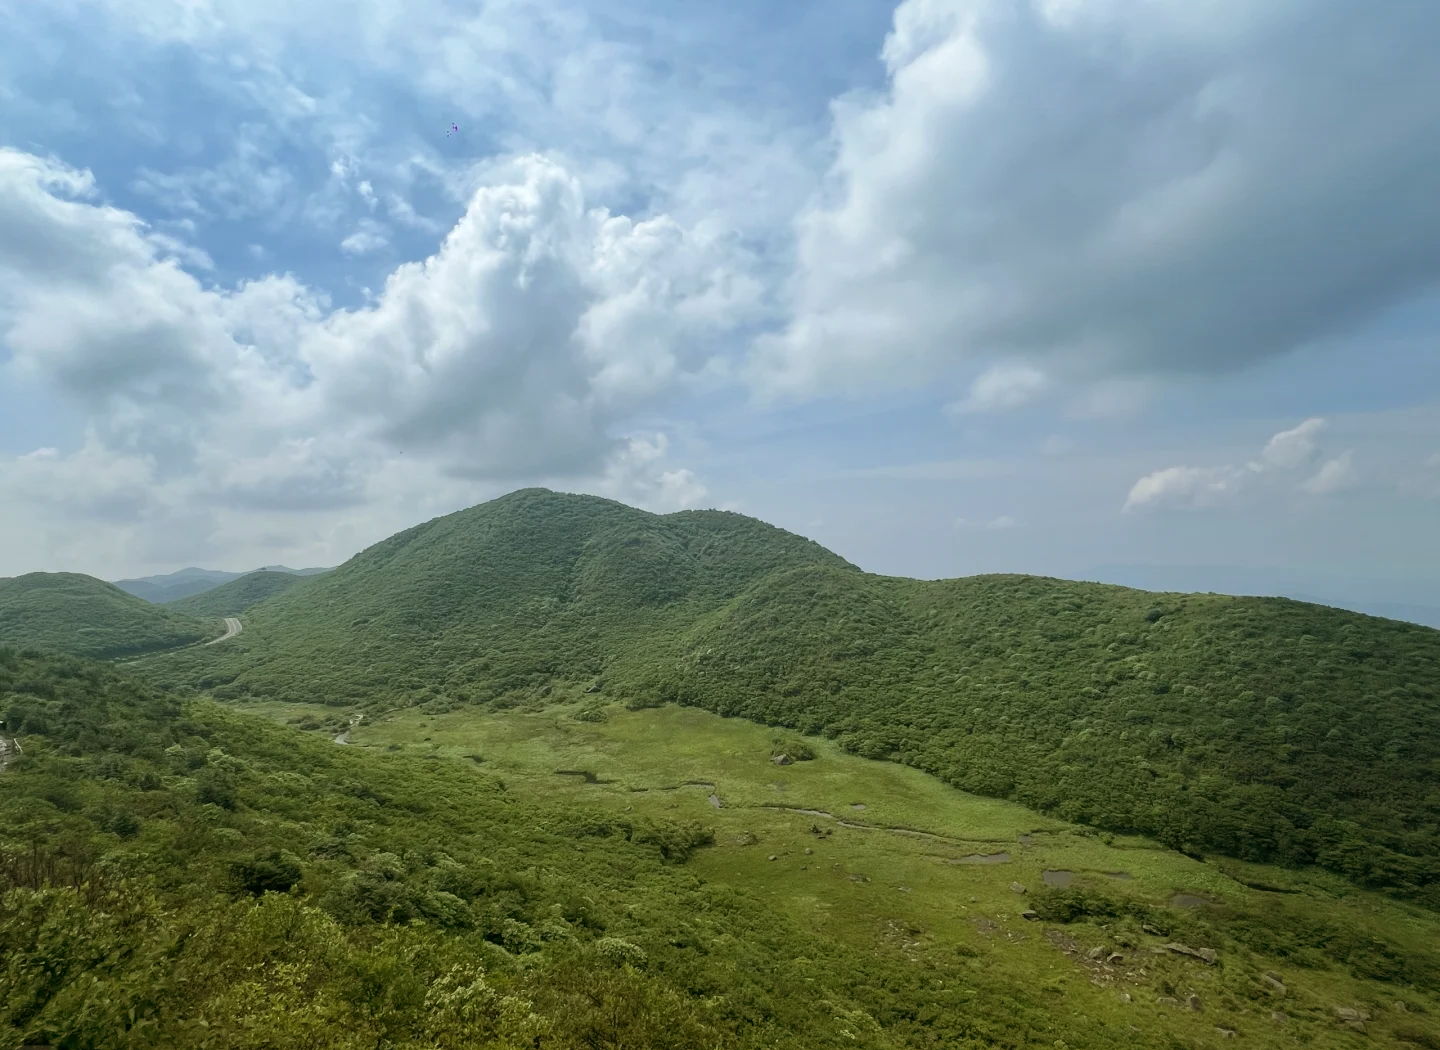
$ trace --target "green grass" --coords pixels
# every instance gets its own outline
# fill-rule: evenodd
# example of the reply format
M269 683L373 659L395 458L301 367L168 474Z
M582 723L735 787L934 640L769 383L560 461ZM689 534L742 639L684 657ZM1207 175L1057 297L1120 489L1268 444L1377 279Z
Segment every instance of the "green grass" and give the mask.
M672 701L832 738L848 751L915 767L958 787L1119 834L1149 835L1176 849L1249 861L1324 866L1358 882L1440 906L1440 631L1287 600L1163 594L1019 575L927 582L867 575L814 543L740 515L708 511L656 516L601 499L525 490L396 534L326 575L251 607L237 643L176 657L148 669L162 681L233 699L362 703L371 708L520 705L544 690L590 690L634 706Z
M261 570L245 575L204 592L166 603L168 610L201 617L237 617L260 602L286 591L308 578L290 573Z
M0 580L0 644L35 647L84 657L102 659L131 656L182 646L220 635L224 627L213 619L156 607L103 581L75 573L35 573Z
M1416 1012L1440 1009L1440 1000L1403 980L1377 980L1350 944L1385 944L1428 983L1440 924L1433 915L1356 888L1328 872L1198 861L1146 839L1105 837L1011 803L969 795L906 766L860 759L823 740L811 740L817 759L778 767L770 761L775 732L752 723L674 706L634 711L610 704L602 721L576 721L578 706L535 704L500 713L395 711L358 724L350 734L353 748L473 767L499 776L517 794L571 806L595 807L626 819L691 819L715 828L715 844L694 854L686 866L704 880L741 889L781 920L844 945L852 955L892 951L916 965L956 957L1010 988L1040 990L1062 1026L1128 1032L1136 1045L1164 1045L1173 1037L1209 1045L1219 1027L1235 1028L1253 1045L1349 1045L1350 1033L1337 1030L1334 1006L1357 1005L1372 1013L1371 1037L1429 1031ZM1146 909L1166 935L1148 935L1135 918L1037 923L1022 919L1021 911L1047 896L1043 871L1074 872L1072 890ZM247 708L288 724L335 716L331 709L270 702ZM1218 969L1152 949L1173 939L1221 949ZM1219 905L1198 915L1168 906L1177 893L1201 894ZM1207 1006L1199 1015L1155 1005L1162 995L1181 998L1194 992ZM1113 967L1089 964L1083 953L1101 945L1134 961ZM1013 859L997 864L951 863L960 858L1005 850ZM1280 972L1287 987L1283 997L1265 992L1264 971ZM855 827L775 807L828 811ZM1296 947L1295 937L1325 940L1330 954ZM1282 1027L1270 1019L1276 1008L1290 1016ZM1284 888L1288 893L1255 890L1255 883ZM556 770L589 772L597 783ZM883 829L927 832L926 839Z

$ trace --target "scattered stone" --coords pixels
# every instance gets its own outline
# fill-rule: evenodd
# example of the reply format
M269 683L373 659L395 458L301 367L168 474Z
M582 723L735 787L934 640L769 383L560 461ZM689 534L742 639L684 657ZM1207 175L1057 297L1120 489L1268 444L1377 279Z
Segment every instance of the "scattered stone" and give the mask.
M1186 997L1186 1005L1188 1009L1194 1012L1203 1012L1204 1007L1199 996L1193 993Z
M1122 1002L1128 1003L1132 1001L1132 997L1130 993L1126 992L1121 992L1119 997Z
M1177 999L1170 997L1159 997L1156 1001L1158 1005L1168 1006L1169 1007L1177 1008L1181 1005Z
M861 883L867 883L871 881L868 876L858 873L852 873L849 877L851 881Z
M1086 957L1092 960L1099 960L1105 953L1103 946L1098 946L1089 950Z
M1341 1023L1346 1027L1364 1033L1366 1030L1365 1023L1358 1020L1348 1020Z
M768 861L775 861L778 859L776 855L769 855L767 858Z
M1039 917L1038 913L1031 909L1027 909L1020 914L1022 914L1022 918L1028 921L1038 921Z
M778 766L786 766L793 764L793 760L789 756L782 753L774 756L771 761Z
M1106 959L1106 963L1109 965L1116 965L1124 960L1124 955L1121 953L1115 952L1117 953L1111 953Z
M1285 1024L1288 1020L1287 1015L1281 1011L1275 1010L1277 1011L1272 1011L1271 1018L1274 1023L1281 1024Z
M1216 962L1218 956L1215 950L1207 948L1194 948L1175 942L1164 945L1165 950L1201 959L1208 964L1212 964Z
M1026 894L1026 887L1016 882L1012 882L1009 887L1010 890L1018 894Z
M1273 990L1285 995L1287 990L1285 985L1280 976L1272 971L1266 971L1262 976L1262 980Z
M1404 1001L1396 1001L1394 1004L1394 1009L1400 1012L1408 1012L1408 1007Z
M813 855L813 848L805 848L805 855Z
M1342 1020L1357 1020L1362 1021L1370 1019L1370 1015L1366 1011L1354 1008L1346 1007L1335 1007L1335 1012L1338 1018Z
M1232 1039L1237 1037L1237 1032L1234 1030L1217 1026L1215 1030L1222 1039Z
M1161 936L1161 931L1152 925L1148 924L1142 924L1142 931L1149 934L1157 936Z

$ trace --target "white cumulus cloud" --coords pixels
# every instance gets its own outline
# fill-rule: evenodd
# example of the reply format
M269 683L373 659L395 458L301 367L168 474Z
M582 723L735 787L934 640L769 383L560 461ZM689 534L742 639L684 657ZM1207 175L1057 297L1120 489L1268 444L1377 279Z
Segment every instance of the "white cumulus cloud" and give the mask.
M880 95L847 95L833 106L834 161L824 187L797 220L797 264L789 290L792 316L785 329L757 343L751 378L762 391L795 396L925 382L978 360L1043 358L1065 376L1169 375L1230 370L1322 338L1429 288L1440 274L1440 221L1429 176L1440 150L1440 65L1430 60L1429 43L1440 36L1440 6L1425 0L1366 5L1340 0L1259 4L1242 0L1173 3L1148 0L904 0L882 52L889 83Z
M1201 508L1212 507L1228 501L1253 481L1274 476L1276 472L1289 472L1314 461L1319 455L1318 435L1328 426L1324 419L1316 417L1271 436L1258 458L1243 465L1197 466L1171 466L1148 474L1134 483L1122 508L1126 512L1152 507ZM1358 478L1348 451L1322 465L1318 472L1298 487L1311 495L1323 495L1351 486Z

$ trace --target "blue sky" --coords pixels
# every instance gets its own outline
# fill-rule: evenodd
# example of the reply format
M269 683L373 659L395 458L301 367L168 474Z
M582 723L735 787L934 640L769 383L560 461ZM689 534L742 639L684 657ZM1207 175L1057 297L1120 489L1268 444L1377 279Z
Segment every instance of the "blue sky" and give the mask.
M740 3L183 0L0 1L0 575L61 568L114 578L182 567L335 563L397 529L531 483L602 494L660 511L703 505L738 509L811 536L871 571L933 577L1002 570L1115 579L1184 566L1186 587L1239 578L1360 601L1440 603L1440 196L1440 72L1426 50L1440 35L1440 9L1422 0L1373 5L1335 0L937 0Z

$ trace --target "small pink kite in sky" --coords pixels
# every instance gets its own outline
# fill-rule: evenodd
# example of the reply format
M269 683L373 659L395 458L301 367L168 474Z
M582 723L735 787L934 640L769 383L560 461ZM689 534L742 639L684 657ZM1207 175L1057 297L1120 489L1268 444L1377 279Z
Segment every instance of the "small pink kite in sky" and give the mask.
M447 131L447 137L449 137L453 134L458 134L458 126L452 123Z

